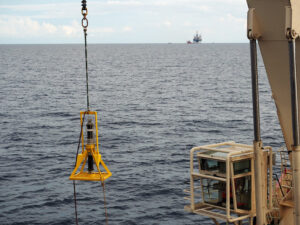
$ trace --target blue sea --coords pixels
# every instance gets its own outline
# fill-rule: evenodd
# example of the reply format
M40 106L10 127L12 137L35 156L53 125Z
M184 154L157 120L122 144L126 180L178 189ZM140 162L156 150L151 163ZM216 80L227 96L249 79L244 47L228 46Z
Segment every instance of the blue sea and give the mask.
M99 137L100 150L103 159L113 174L105 183L108 215L108 221L110 225L126 224L131 225L188 225L193 224L210 225L214 224L209 218L187 213L183 209L189 202L183 199L186 195L182 190L189 187L189 151L192 147L231 140L251 145L253 138L250 59L249 44L201 44L197 45L175 44L88 44L88 51L91 110L98 111ZM0 225L23 224L75 224L73 185L69 178L74 166L80 127L79 111L86 110L86 102L84 48L82 44L73 45L0 45ZM284 144L263 63L259 56L259 74L262 139L265 145L269 145L276 149ZM77 182L77 197L79 224L105 224L102 187L99 182L82 182Z

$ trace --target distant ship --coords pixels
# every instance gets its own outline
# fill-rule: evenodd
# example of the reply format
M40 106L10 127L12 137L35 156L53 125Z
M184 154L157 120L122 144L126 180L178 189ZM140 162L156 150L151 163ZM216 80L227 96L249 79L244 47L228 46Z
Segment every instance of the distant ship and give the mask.
M202 42L202 38L201 33L199 36L198 32L198 30L194 36L193 41L194 42L189 41L191 40L187 41L187 44L194 44L192 43L197 44Z
M200 36L197 31L196 34L193 39L193 43L201 43L202 41L201 33Z

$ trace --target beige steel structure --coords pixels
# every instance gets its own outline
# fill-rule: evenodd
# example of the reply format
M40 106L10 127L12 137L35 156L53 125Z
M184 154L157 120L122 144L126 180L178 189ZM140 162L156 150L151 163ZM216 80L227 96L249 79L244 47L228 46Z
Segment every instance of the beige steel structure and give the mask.
M254 161L253 146L235 143L236 142L226 142L215 144L191 148L190 157L190 190L185 190L189 195L190 205L185 206L186 211L207 216L211 218L217 225L219 220L223 220L231 223L238 224L243 221L248 220L250 224L253 224L253 218L256 216L255 211L255 202ZM265 183L272 182L272 151L271 147L265 147L263 152L264 170L264 175ZM205 196L207 194L205 190L205 180L213 181L217 181L214 188L210 188L210 192L217 192L217 195L223 194L223 201L219 199L214 199L213 202ZM202 167L206 159L224 166L217 166L209 170ZM237 182L242 180L244 182L249 182L247 190L244 188L238 190ZM237 172L236 167L237 162L245 165L246 161L248 164L242 172ZM272 212L272 195L269 195L268 200L269 204L265 202L269 213ZM272 193L273 185L264 187L264 194ZM241 209L238 203L249 204L248 208ZM223 187L219 188L220 183L224 183ZM245 190L248 193L240 193ZM195 184L199 181L198 186ZM198 161L195 165L194 161ZM199 169L195 168L196 165Z

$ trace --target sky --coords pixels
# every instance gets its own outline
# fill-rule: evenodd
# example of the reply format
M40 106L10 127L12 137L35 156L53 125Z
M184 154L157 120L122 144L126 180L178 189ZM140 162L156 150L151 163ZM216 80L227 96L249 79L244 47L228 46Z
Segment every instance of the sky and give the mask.
M196 30L202 35L204 43L238 43L247 42L246 32L247 6L246 0L87 0L88 16L89 25L88 28L88 43L184 43L188 40L192 40ZM20 44L67 43L82 43L83 37L83 32L81 26L81 0L0 0L0 44Z

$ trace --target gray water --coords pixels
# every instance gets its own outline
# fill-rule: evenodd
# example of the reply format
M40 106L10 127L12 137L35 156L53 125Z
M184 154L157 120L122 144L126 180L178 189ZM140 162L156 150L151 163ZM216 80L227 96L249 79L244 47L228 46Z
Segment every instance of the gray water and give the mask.
M89 45L89 69L91 109L98 112L100 149L103 159L113 174L106 182L106 195L108 207L109 224L179 224L213 224L209 218L184 212L183 208L188 202L184 200L183 189L188 188L189 182L189 151L191 147L230 140L251 145L253 139L249 44L206 44L196 45L174 44L141 44L139 45ZM68 178L73 169L80 127L79 111L86 109L84 58L83 45L0 45L0 128L0 224L75 224L72 182ZM276 149L284 144L269 86L261 59L259 60L262 136L265 145L270 145ZM80 224L105 224L102 189L99 182L82 182L77 182L78 214Z

